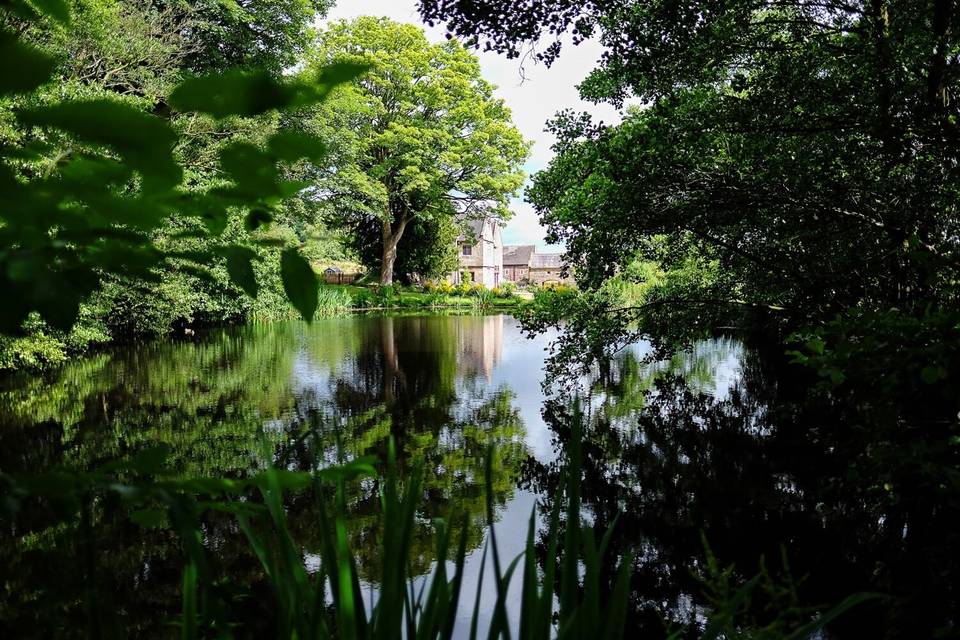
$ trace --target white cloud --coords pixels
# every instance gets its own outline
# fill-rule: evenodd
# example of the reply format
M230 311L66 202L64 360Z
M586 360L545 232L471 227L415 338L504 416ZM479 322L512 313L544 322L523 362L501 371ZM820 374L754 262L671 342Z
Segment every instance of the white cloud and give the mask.
M544 131L545 123L558 111L568 108L593 114L596 119L609 123L620 122L620 114L610 105L597 105L580 100L576 86L594 68L603 48L598 43L589 41L575 47L567 45L558 60L549 68L530 60L523 62L491 52L476 51L485 78L498 86L498 94L511 109L515 123L525 137L533 142L530 158L524 167L529 175L544 168L552 157L553 136ZM417 0L340 0L328 15L328 20L348 19L362 15L386 16L395 21L412 23L424 28L430 41L444 41L443 27L430 28L423 24L416 8ZM505 229L504 237L507 244L537 244L544 249L544 231L530 205L516 198L513 204L514 216Z

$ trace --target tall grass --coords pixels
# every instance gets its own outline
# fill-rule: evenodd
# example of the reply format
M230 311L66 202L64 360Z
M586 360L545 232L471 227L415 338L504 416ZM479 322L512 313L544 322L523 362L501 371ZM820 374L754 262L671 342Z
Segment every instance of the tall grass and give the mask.
M491 451L486 457L487 522L488 534L480 566L480 578L475 594L465 594L462 587L467 540L467 526L454 527L442 520L435 521L435 569L418 587L410 566L411 534L420 502L422 470L417 468L401 483L391 442L382 495L382 564L376 604L368 611L364 605L362 585L346 535L345 483L357 468L338 471L332 484L312 479L320 515L321 563L313 574L306 572L300 548L290 535L282 502L285 472L266 470L258 484L267 516L267 527L256 527L249 515L238 513L238 520L268 579L275 598L279 638L441 638L468 637L535 639L578 637L599 632L601 638L622 638L625 632L631 557L620 558L616 585L612 594L603 594L599 570L606 560L605 552L611 531L597 545L590 530L569 525L562 540L559 534L561 501L557 501L549 519L546 563L541 577L535 554L536 512L531 512L524 553L514 558L503 558L497 545L491 483ZM215 621L204 619L195 604L206 596L192 562L184 570L183 638L198 638L198 629ZM479 629L483 577L490 569L496 595L488 628ZM567 523L579 523L579 468L575 464L568 475ZM519 569L522 598L512 618L508 613L508 592ZM470 629L457 628L458 610L472 607ZM580 589L578 566L586 567L584 583ZM554 596L554 584L558 579L561 585L559 602ZM462 532L455 540L452 532L456 527Z
M349 292L342 287L324 285L320 285L318 289L318 304L316 313L319 315L332 315L347 312L353 307L353 301Z

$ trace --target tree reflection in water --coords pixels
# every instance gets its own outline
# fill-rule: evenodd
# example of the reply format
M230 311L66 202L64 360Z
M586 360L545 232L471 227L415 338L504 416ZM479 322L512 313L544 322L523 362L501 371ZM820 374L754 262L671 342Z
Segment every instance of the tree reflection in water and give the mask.
M490 375L501 357L503 317L358 317L323 321L309 328L302 325L253 326L214 334L198 342L169 343L118 349L68 366L47 380L12 380L0 392L0 429L6 446L0 454L1 471L20 471L58 466L86 470L161 442L172 446L173 476L243 476L273 461L302 470L324 461L374 454L385 460L389 436L394 436L403 470L418 462L425 466L424 498L414 532L412 569L424 573L433 561L432 518L443 516L468 525L468 548L479 547L483 537L483 467L487 443L496 443L493 486L498 506L511 497L525 452L523 427L510 389L489 384ZM76 594L96 590L101 607L117 611L127 636L166 637L179 610L180 560L176 535L164 529L142 529L132 524L115 503L98 505L92 536L100 552L95 582L90 584L77 560L81 545L75 526L52 526L49 513L37 512L13 529L0 532L0 566L4 567L0 609L0 629L19 633L59 627L61 634L85 634L84 627L70 624L83 614ZM259 566L232 518L208 513L203 530L225 590L238 598L233 617L267 633L272 627L272 613ZM379 489L375 480L350 485L348 529L362 575L375 583L378 548ZM316 498L306 492L286 497L291 528L309 556L318 552Z
M808 384L789 378L796 372L732 341L709 342L668 362L648 363L634 350L627 351L589 381L588 424L584 438L583 495L585 515L601 533L618 517L613 544L618 553L632 548L637 558L632 600L637 628L649 637L663 637L670 626L693 623L686 635L694 638L707 600L701 577L705 563L704 539L723 565L733 564L743 581L765 570L779 586L796 585L795 594L758 594L743 619L762 626L778 615L805 619L810 610L802 605L836 604L854 592L872 591L893 595L889 601L850 612L830 629L836 637L953 637L958 612L956 523L959 519L956 448L923 444L923 431L887 405L870 398L859 406L805 393ZM560 475L557 463L526 465L523 483L541 495L541 509L550 509ZM571 406L565 398L548 401L543 415L556 434L558 451L569 441ZM739 366L731 385L716 384L711 375L728 375L731 354ZM913 423L931 429L930 421Z
M911 638L956 635L957 599L958 444L936 406L905 407L906 399L815 397L795 370L731 339L716 339L666 361L650 362L642 345L625 351L585 382L584 517L600 532L619 516L612 547L637 553L631 594L635 629L651 638L664 637L664 622L694 621L708 601L696 575L703 572L705 557L701 534L723 565L734 564L740 579L754 576L764 564L778 586L787 583L783 550L797 594L757 592L746 617L762 625L776 613L804 617L812 605L834 604L856 591L893 593L894 600L850 612L830 631L840 638ZM483 454L487 443L496 443L493 493L504 528L498 534L504 557L520 549L531 502L548 511L557 492L558 464L570 436L570 396L544 397L538 388L548 336L525 341L513 319L501 317L361 317L321 319L312 326L275 324L214 333L195 342L172 342L115 349L75 363L46 379L7 380L0 390L0 470L87 469L161 442L172 446L173 476L242 476L273 461L293 469L372 453L384 459L390 435L395 437L403 470L420 459L426 468L423 501L416 520L413 566L420 573L432 564L431 518L466 516L469 548L482 544ZM97 503L92 534L99 561L94 580L84 578L77 526L53 526L50 512L39 508L0 532L0 636L84 634L80 593L96 593L101 610L119 612L117 620L130 637L166 637L181 605L179 541L169 530L136 527L111 500ZM225 593L236 598L232 618L248 625L251 635L271 633L273 612L260 569L231 516L208 514L203 531ZM378 485L371 479L350 486L348 532L363 576L375 585L378 565ZM303 493L287 497L290 525L309 562L318 550L315 496Z

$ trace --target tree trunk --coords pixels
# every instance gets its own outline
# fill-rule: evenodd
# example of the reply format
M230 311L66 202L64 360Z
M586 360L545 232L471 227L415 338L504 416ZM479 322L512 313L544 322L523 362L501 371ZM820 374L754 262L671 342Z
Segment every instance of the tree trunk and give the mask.
M406 224L409 220L406 216L402 216L399 221L395 229L392 224L390 218L384 219L382 226L383 253L382 254L380 284L383 286L392 285L394 266L397 255L397 245L405 229Z

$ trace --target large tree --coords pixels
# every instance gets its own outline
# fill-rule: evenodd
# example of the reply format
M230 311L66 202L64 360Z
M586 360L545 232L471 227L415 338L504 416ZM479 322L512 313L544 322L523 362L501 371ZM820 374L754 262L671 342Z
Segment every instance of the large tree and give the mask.
M320 181L319 191L332 201L338 219L348 227L361 229L357 236L365 238L370 228L376 228L380 270L382 284L392 284L400 240L412 221L429 221L454 216L458 218L509 217L508 198L520 188L524 177L520 169L529 147L512 123L509 109L494 94L494 87L482 78L478 60L456 41L430 45L421 28L366 16L352 22L337 22L323 31L310 55L311 64L351 63L369 65L369 71L358 81L341 88L320 108L319 120L326 129L336 160Z
M887 332L879 346L911 341L927 364L926 379L938 379L949 367L933 344L955 344L960 256L960 101L960 6L953 0L739 0L679 3L665 0L529 0L519 3L502 1L421 0L425 17L446 20L451 33L487 39L489 46L517 55L529 41L545 35L557 38L538 54L548 62L560 54L558 34L571 30L576 38L595 37L606 49L598 67L579 86L585 98L621 104L630 98L645 103L617 127L602 127L568 113L555 120L558 158L536 179L529 195L555 239L564 240L583 286L595 287L643 253L674 267L693 252L718 263L726 281L710 290L675 290L642 312L688 309L690 323L715 318L717 309L762 309L777 328L824 327L839 315L848 320L828 329L868 355L867 341L847 338ZM651 252L653 237L665 237L674 251Z

